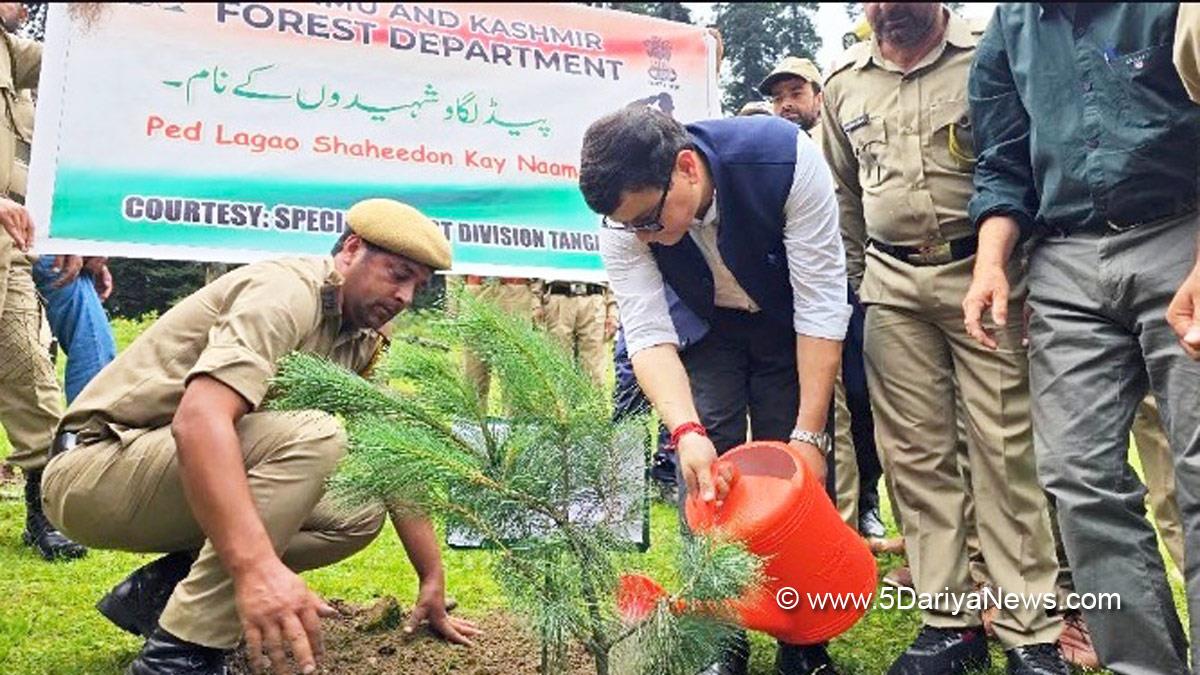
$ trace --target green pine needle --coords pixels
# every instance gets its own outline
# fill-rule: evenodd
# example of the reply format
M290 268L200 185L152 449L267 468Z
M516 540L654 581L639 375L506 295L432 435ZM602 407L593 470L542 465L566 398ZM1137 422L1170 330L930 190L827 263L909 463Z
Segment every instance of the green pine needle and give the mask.
M613 424L609 397L546 332L465 293L457 298L457 313L429 323L420 339L397 339L376 369L373 383L321 358L295 353L282 360L268 399L271 410L322 410L342 419L349 437L348 453L328 485L335 498L353 505L379 501L434 515L451 527L467 526L496 551L493 573L514 609L525 616L543 643L547 672L565 671L568 643L582 644L597 660L598 673L606 662L641 673L685 673L704 664L731 629L718 619L701 614L675 615L661 608L646 622L633 628L621 625L614 602L622 561L627 559L624 530L643 515L642 477L647 459L646 418L640 417ZM699 536L686 547L680 563L681 590L674 596L689 601L717 601L734 597L761 580L762 562L740 546ZM469 348L488 364L504 405L504 420L493 418L463 371L457 351ZM583 518L579 505L584 497L593 518Z

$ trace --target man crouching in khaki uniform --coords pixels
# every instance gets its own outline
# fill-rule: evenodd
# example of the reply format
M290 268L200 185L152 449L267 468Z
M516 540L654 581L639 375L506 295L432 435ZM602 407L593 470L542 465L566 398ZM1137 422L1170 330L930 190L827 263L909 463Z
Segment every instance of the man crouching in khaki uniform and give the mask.
M271 662L277 672L289 671L286 649L300 672L313 673L322 650L319 618L333 612L295 572L330 565L364 548L380 531L386 510L381 504L346 513L323 498L325 482L346 450L346 436L335 418L318 412L288 413L258 411L279 358L293 351L317 354L362 374L387 342L380 332L437 270L450 268L450 247L439 228L413 208L390 200L375 199L357 203L347 214L348 229L329 258L294 258L259 263L231 272L177 304L92 381L69 408L59 428L55 454L45 472L43 499L49 518L64 531L94 547L172 554L137 571L103 600L99 609L125 629L149 635L129 674L225 673L224 658L244 635L251 661ZM393 515L393 521L421 581L411 625L424 618L446 639L466 644L477 631L471 623L446 616L440 549L428 519Z

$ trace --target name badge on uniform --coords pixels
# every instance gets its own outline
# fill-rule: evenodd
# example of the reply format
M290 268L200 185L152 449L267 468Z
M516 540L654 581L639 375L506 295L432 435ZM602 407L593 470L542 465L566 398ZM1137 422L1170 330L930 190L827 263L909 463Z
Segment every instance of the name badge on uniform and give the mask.
M842 125L843 131L848 134L869 124L869 117L866 113L858 117L857 117Z

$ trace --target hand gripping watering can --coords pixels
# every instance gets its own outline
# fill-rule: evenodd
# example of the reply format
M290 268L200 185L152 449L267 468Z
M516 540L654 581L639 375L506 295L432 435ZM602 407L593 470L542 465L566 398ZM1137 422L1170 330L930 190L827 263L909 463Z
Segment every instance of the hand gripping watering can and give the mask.
M690 497L686 504L686 519L694 531L703 532L718 529L765 560L766 583L731 604L744 627L764 632L791 645L822 643L848 630L865 614L877 583L875 560L859 534L843 523L821 485L807 468L801 456L787 444L776 442L751 442L733 449L717 460L734 468L734 480L721 508ZM638 610L663 593L649 578L622 579L620 605ZM814 607L809 598L820 596L830 600L825 607Z

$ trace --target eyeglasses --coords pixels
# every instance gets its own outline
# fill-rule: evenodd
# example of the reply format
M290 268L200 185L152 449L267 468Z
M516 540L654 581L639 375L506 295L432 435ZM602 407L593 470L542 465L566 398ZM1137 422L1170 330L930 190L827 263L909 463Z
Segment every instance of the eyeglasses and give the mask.
M670 191L673 180L673 176L668 179L652 217L637 223L622 223L609 219L606 214L602 219L602 227L615 230L634 232L646 232L651 233L660 231L665 228L660 221L667 197Z

